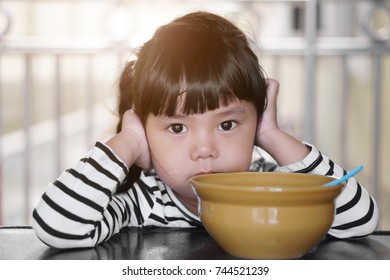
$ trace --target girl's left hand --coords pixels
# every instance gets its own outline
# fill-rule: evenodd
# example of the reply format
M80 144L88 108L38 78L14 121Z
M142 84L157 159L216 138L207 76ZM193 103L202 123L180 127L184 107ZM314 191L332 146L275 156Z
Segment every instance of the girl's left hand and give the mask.
M277 118L277 98L279 91L279 82L273 79L267 79L267 105L262 117L260 121L257 129L256 140L255 144L260 147L264 148L264 144L269 141L268 136L274 133L269 133L279 129Z
M291 164L302 160L307 156L310 151L307 146L279 128L277 120L277 97L279 90L279 83L275 80L269 78L267 89L267 105L262 118L259 122L256 135L256 140L255 144L257 145L270 154L280 166Z

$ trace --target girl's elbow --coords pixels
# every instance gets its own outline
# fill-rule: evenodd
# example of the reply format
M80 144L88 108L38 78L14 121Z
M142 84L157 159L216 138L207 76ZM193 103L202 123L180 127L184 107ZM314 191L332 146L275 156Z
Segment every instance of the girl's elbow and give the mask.
M360 219L355 221L350 221L342 223L337 225L333 225L328 232L328 235L339 239L352 238L362 238L370 235L377 229L379 221L379 210L376 204L373 203L372 209L365 215Z
M90 238L84 238L76 239L61 237L54 232L50 232L44 229L33 219L32 227L38 239L48 246L52 248L59 249L85 248L91 248L95 246Z

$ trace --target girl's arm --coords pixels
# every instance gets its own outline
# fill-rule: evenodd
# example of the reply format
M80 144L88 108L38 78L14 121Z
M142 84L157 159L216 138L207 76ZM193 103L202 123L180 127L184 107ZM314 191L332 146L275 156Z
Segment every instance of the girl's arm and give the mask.
M354 178L350 178L346 183L345 187L340 194L335 200L335 217L328 234L334 237L339 238L363 237L370 234L376 229L379 218L379 211L375 201L360 183ZM284 166L277 167L275 171L284 172L291 172L308 173L322 175L333 176L339 178L343 176L347 171L339 166L326 156L321 153L313 146L307 145L310 151L308 155L301 161Z
M266 110L260 123L257 135L257 144L271 155L275 159L279 166L275 171L286 172L296 172L341 177L347 172L323 154L322 154L314 147L301 142L279 129L277 122L276 111L276 98L278 93L279 85L275 80L269 80L267 94L268 102ZM365 189L357 182L355 178L351 178L347 182L345 187L339 196L335 200L336 207L335 212L335 218L328 234L338 238L359 237L371 234L377 227L379 216L379 212L375 201Z
M149 214L147 209L152 207L151 200L147 195L139 194L133 189L123 194L115 194L116 190L125 178L128 172L128 167L134 163L147 165L149 161L147 160L148 151L142 150L147 144L142 143L142 135L136 115L130 112L125 116L127 128L108 141L106 145L98 142L87 156L79 161L74 167L64 171L58 179L49 185L38 204L33 213L33 227L38 237L49 246L60 248L91 247L106 240L116 233L123 227L130 224L139 225L145 215ZM133 133L130 128L132 123L138 129L138 133ZM141 213L139 205L147 205Z

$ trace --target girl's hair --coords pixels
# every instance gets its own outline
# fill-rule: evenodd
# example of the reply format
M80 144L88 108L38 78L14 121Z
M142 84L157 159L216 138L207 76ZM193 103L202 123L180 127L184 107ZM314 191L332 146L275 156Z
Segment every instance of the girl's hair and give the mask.
M229 21L217 15L205 12L194 12L186 15L158 28L153 37L140 48L137 55L138 60L128 62L122 73L120 81L120 94L118 108L120 120L126 110L133 108L145 125L148 114L172 116L176 111L179 101L182 113L188 114L199 113L215 109L222 105L228 105L230 101L238 99L253 103L260 118L264 110L266 99L266 80L257 57L251 49L247 39L243 32ZM182 95L184 99L178 99Z
M255 106L259 118L262 116L266 103L266 85L265 76L256 56L251 49L244 33L237 27L225 18L206 12L195 12L176 19L170 23L157 29L153 37L138 50L136 60L128 62L122 73L119 84L120 92L118 110L120 120L116 130L120 131L123 114L130 108L134 109L145 126L148 114L172 116L179 111L185 114L194 114L216 109L235 100L248 101Z

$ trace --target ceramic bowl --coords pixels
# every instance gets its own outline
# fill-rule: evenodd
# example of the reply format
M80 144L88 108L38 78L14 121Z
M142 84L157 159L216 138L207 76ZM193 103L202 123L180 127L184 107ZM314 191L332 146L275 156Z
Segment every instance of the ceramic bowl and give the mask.
M301 257L314 247L325 235L333 222L335 209L334 200L342 190L343 184L331 187L325 187L321 185L335 179L326 176L291 173L261 172L242 172L238 173L226 173L198 175L192 178L191 182L199 198L200 218L205 228L215 241L228 253L238 257L256 259L289 259Z

